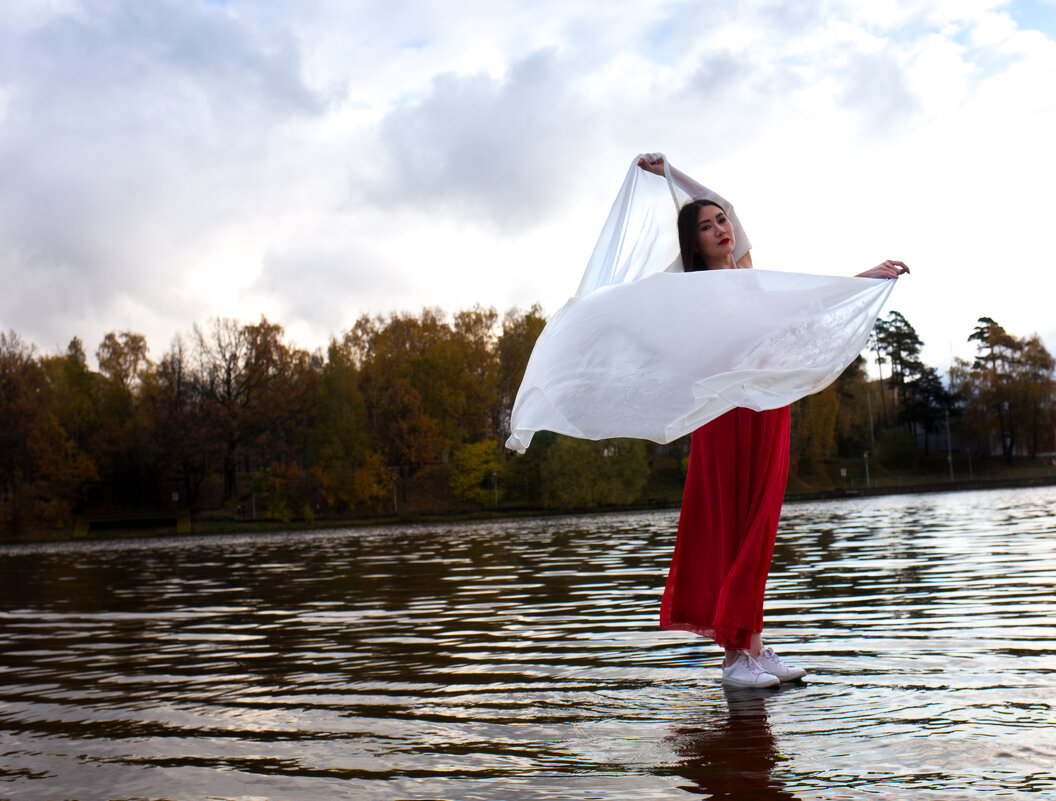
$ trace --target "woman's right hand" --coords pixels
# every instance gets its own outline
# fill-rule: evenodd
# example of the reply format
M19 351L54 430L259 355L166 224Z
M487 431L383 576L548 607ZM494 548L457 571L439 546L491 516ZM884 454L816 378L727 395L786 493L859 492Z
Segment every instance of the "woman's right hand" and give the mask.
M665 164L664 157L660 154L645 154L638 160L638 166L644 170L660 176L665 176Z

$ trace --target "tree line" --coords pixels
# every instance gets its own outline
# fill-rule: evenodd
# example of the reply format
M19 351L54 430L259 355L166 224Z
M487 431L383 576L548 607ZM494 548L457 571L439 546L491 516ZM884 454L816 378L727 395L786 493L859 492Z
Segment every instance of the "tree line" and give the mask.
M263 317L255 324L217 318L173 340L168 350L153 359L144 336L128 331L107 333L95 351L97 370L90 369L84 344L75 337L64 352L43 355L13 332L0 335L0 527L5 535L69 526L76 515L104 516L181 509L227 517L303 518L371 515L426 508L522 507L571 508L629 504L654 499L677 500L689 439L663 446L633 440L583 441L541 432L523 457L503 450L513 401L533 346L546 321L539 307L500 314L478 306L449 316L440 310L362 317L323 351L309 352L285 341L283 328ZM955 360L947 384L920 359L921 341L905 317L893 311L876 323L868 352L881 370L880 380L869 380L861 356L830 388L793 405L793 471L807 478L832 459L859 457L866 451L894 466L928 453L939 434L952 424L957 447L987 454L1036 456L1053 448L1053 359L1036 335L1020 339L985 316L967 338L977 346L974 360Z

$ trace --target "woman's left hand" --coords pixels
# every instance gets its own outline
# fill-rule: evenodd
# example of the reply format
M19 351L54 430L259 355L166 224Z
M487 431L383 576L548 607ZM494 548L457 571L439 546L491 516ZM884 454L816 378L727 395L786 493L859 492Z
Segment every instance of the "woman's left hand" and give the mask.
M897 278L902 274L908 274L910 271L907 265L900 261L892 260L887 260L875 267L861 273L856 277L864 277L886 279L893 279Z

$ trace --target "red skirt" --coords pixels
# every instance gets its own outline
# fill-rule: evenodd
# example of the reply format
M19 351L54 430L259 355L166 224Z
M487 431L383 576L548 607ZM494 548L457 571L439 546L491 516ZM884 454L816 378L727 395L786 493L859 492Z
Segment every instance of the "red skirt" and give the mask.
M737 407L694 432L675 548L661 605L660 628L691 631L711 638L727 649L748 649L752 634L763 630L763 599L787 479L789 459L789 412L788 407L762 412Z

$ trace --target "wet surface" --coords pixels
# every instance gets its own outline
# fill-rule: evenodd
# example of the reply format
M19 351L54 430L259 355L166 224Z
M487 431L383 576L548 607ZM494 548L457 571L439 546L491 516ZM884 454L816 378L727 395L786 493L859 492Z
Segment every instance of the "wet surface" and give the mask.
M726 691L718 684L719 649L691 635L657 630L659 601L678 515L672 512L238 537L0 547L0 798L25 799L637 799L701 797L759 799L971 799L1056 797L1056 488L865 499L786 506L767 595L767 639L781 654L809 668L808 679L770 691Z

